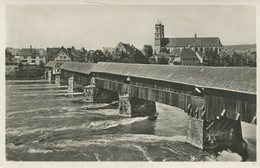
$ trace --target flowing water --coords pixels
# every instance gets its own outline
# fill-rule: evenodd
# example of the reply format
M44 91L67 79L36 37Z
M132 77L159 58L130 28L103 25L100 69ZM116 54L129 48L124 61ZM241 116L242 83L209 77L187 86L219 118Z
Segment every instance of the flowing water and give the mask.
M159 116L156 121L151 121L147 117L127 118L118 116L118 111L115 105L83 103L79 103L72 101L80 97L66 96L66 88L60 87L43 80L31 81L19 80L11 81L6 81L6 156L7 160L38 161L219 161L241 161L241 157L237 154L228 151L224 151L216 155L210 153L197 148L185 142L187 129L187 124L189 117L182 110L157 103L157 109ZM249 154L248 161L255 161L256 150L255 127L250 125L243 137L248 141Z

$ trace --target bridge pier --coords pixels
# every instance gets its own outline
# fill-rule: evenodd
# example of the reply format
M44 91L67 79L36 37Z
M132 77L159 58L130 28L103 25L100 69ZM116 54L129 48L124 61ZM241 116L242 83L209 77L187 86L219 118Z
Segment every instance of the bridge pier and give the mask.
M156 115L156 106L155 102L150 101L136 98L131 98L128 93L126 93L122 95L119 95L119 115L123 116L132 117L136 117L151 116L151 117Z
M84 100L85 102L100 103L106 103L111 102L115 100L118 100L118 95L114 92L110 91L100 88L96 88L95 84L93 82L92 84L85 87L84 88L84 92L85 100Z
M186 141L194 146L198 147L202 149L218 152L224 150L230 149L230 150L239 154L244 158L247 156L247 144L244 140L242 136L242 134L241 123L239 119L233 120L235 119L230 119L224 116L225 115L217 116L215 120L211 121L206 121L203 117L205 116L200 116L203 118L199 118L198 115L195 117L191 117L190 121L189 121Z
M216 151L220 151L230 149L230 150L239 154L244 158L246 157L247 153L247 144L244 140L242 134L241 123L240 119L230 119L224 116L218 116L215 120L207 123L205 123L205 130L204 145L204 149L215 149Z
M47 77L48 77L48 81L51 81L52 77L52 71L50 70L48 70Z
M59 87L61 83L61 75L59 74L55 74L55 85L56 83Z
M74 90L74 77L73 76L69 78L68 79L68 92L72 93Z

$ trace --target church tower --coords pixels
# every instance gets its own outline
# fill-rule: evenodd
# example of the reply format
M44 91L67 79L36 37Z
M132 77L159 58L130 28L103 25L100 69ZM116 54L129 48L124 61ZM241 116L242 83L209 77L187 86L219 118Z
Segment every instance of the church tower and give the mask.
M157 52L158 54L161 48L162 39L164 38L164 25L160 22L158 21L155 25L155 44L154 51L155 55Z

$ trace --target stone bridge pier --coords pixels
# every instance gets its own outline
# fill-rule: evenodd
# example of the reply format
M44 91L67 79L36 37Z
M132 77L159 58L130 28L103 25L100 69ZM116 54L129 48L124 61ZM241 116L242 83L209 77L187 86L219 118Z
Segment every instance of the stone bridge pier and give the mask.
M131 97L130 82L131 81L127 81L127 83L123 84L120 89L116 92L108 89L99 88L96 84L95 79L95 77L92 77L91 82L92 83L84 88L85 101L89 102L100 103L111 102L117 100L119 101L119 106L118 111L119 109L119 115L129 117L136 117L151 116L155 116L156 114L156 106L155 102L147 100Z
M51 70L47 70L45 73L46 76L45 76L48 80L49 82L53 83L53 82L59 86L60 86L61 82L61 75L57 73L55 73Z
M52 71L51 70L47 70L47 77L48 81L51 81L52 79Z
M152 117L156 115L156 106L155 102L150 101L136 98L130 97L129 93L126 93L122 95L119 95L119 115L123 116L132 117L141 117L148 116Z
M191 117L188 124L187 136L186 141L196 147L206 150L214 151L216 152L229 149L241 155L244 160L247 156L247 144L243 138L242 134L241 123L239 113L235 119L231 119L226 117L226 112L225 108L218 116L216 116L214 120L207 120L205 116L205 112L204 108L197 110L191 114L190 113ZM190 109L188 107L188 112Z

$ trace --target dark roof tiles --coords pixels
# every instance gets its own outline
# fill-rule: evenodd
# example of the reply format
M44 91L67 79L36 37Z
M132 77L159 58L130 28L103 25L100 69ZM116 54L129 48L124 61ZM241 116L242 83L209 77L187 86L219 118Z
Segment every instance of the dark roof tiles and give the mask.
M88 63L72 62L68 62L64 63L61 67L61 69L73 72L76 72L86 74L90 74L92 69L96 64L97 63Z
M93 69L92 71L95 72L114 74L133 77L143 78L180 83L199 86L207 88L212 88L242 92L254 94L256 93L256 68L246 67L203 67L199 66L161 65L130 64L120 63L98 63Z
M197 59L197 57L195 53L195 52L190 49L182 49L181 54L180 55L182 60L185 60L190 59L188 60L193 59Z
M206 47L221 47L223 46L220 41L219 37L199 37L197 38L164 38L162 41L162 47L185 47L189 46Z
M63 64L65 63L63 62L52 61L48 62L45 66L51 68L60 68L62 65Z

